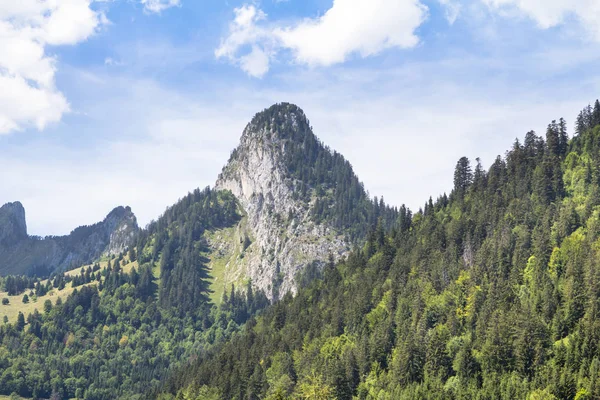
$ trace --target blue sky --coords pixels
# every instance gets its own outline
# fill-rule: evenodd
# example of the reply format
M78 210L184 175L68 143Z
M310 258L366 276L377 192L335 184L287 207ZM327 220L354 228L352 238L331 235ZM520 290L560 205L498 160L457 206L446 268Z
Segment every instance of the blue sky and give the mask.
M419 208L429 196L451 190L453 165L460 156L480 157L486 166L531 128L542 134L550 120L565 117L571 126L579 109L600 96L600 3L594 0L308 0L217 1L179 0L25 0L0 5L0 164L0 203L19 200L25 205L30 234L65 234L78 225L99 221L116 205L130 205L143 225L159 215L169 205L194 188L212 185L251 115L278 101L294 102L305 110L319 138L348 158L372 195L383 195L388 203Z

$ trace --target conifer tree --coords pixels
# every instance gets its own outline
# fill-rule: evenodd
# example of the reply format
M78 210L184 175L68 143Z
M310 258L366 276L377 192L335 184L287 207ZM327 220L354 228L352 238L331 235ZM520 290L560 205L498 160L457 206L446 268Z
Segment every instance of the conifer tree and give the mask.
M463 197L466 191L471 184L473 179L472 171L468 157L461 157L457 163L454 174L454 192L461 198Z

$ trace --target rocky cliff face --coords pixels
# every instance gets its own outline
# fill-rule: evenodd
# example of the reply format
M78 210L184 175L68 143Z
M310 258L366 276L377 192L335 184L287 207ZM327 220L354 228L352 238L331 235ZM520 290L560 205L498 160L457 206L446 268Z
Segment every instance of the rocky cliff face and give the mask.
M213 238L211 244L225 254L237 253L232 247L248 246L242 258L238 257L229 259L225 271L225 279L235 281L244 276L250 278L256 287L265 291L268 296L278 297L289 291L295 292L294 276L311 262L323 265L332 254L336 260L350 251L348 244L341 235L325 223L318 224L313 221L310 212L315 200L314 196L298 196L299 181L291 177L285 156L291 140L296 140L303 135L298 131L302 125L309 126L303 111L293 105L279 105L276 114L277 123L265 123L264 116L257 115L244 131L240 143L214 185L217 190L229 190L236 196L246 216L236 231L234 243L229 243L219 237ZM280 131L281 126L287 127L285 134Z
M25 217L25 210L20 202L15 202L11 203L8 203L0 207L0 245L10 245L27 238L27 231Z
M29 237L26 230L25 211L22 205L17 202L7 204L0 208L0 274L46 274L53 271L75 267L92 262L103 255L118 254L134 243L135 236L139 229L135 216L129 207L119 207L113 210L103 221L93 225L76 228L71 234L64 236L55 236L43 238Z
M118 254L124 251L132 244L139 229L136 218L130 207L118 207L113 210L106 218L103 222L103 230L108 239L108 243L104 251L105 254L109 255Z

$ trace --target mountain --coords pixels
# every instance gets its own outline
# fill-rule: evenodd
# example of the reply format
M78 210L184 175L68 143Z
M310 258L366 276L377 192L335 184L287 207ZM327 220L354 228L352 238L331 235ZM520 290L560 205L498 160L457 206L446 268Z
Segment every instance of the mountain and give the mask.
M327 223L320 224L316 222L312 212L318 198L314 192L315 182L310 181L314 169L318 169L317 161L326 151L312 133L305 115L298 107L288 104L281 104L272 107L256 115L244 130L239 146L233 152L231 158L220 175L215 185L215 190L228 190L237 198L244 214L244 221L238 226L245 240L249 240L244 257L230 260L225 271L224 279L232 280L239 274L249 277L257 288L274 297L294 289L294 276L309 263L324 264L331 254L336 260L348 253L349 242L342 233ZM297 161L296 156L310 172L303 176L292 163ZM228 245L215 240L213 245L221 248Z
M375 235L367 235L366 243L335 265L326 265L316 279L299 287L295 297L287 296L264 311L221 347L204 353L174 371L155 396L164 399L475 399L526 400L543 399L600 399L600 101L583 110L577 121L576 134L569 140L564 119L549 124L543 137L529 131L523 140L516 140L504 157L498 156L487 171L463 156L454 167L454 188L450 194L426 202L421 210L389 232L378 228Z
M46 280L10 276L0 279L2 289L0 342L0 396L15 393L25 398L146 399L401 399L600 399L600 174L600 104L581 112L575 136L569 139L564 120L550 123L543 137L530 132L487 169L462 157L454 167L454 188L450 194L427 200L418 212L386 206L382 199L370 199L345 159L318 141L300 108L283 102L258 113L245 130L214 188L197 189L184 196L138 234L128 252ZM2 214L4 238L23 235L23 215L14 206ZM316 263L301 258L287 242L303 247L305 239ZM345 244L337 262L327 240ZM270 238L279 245L266 248Z
M64 270L90 263L102 256L117 254L125 250L134 242L135 236L139 230L135 216L129 207L118 207L111 211L103 221L91 226L83 226L75 229L67 236L51 236L43 238L28 236L26 227L25 210L21 203L15 202L6 204L0 208L0 275L14 274L45 275L57 270Z
M207 351L218 348L238 333L243 326L273 302L288 297L305 284L319 277L324 269L345 257L368 238L378 237L411 215L408 210L389 207L380 199L371 199L348 162L339 154L323 145L314 134L303 111L295 105L280 103L258 113L244 130L240 142L217 180L215 188L196 189L184 196L144 229L138 231L131 211L119 209L100 224L77 229L68 237L43 239L27 238L18 212L7 213L5 232L12 242L0 256L32 265L31 254L55 268L81 263L103 254L118 253L130 242L129 250L84 268L58 273L48 280L10 276L0 279L3 299L0 309L9 323L0 326L0 342L18 341L24 345L11 347L8 354L0 354L0 393L40 398L141 399L144 392L158 388L175 367ZM19 273L29 266L19 265Z
M201 296L209 296L216 302L233 287L245 289L250 284L255 291L264 293L270 300L276 300L289 292L295 292L300 275L317 273L326 263L342 259L378 222L389 228L395 224L399 213L381 200L371 200L348 161L322 144L313 133L308 120L300 108L287 102L272 106L256 114L243 131L239 146L233 150L230 158L217 179L214 189L195 190L171 207L142 233L137 244L140 262L160 266L161 276L196 274L204 276L209 286L204 289L178 290L180 310L198 307ZM164 287L161 292L166 299L173 289ZM193 252L202 254L190 262Z
M314 134L306 115L298 106L281 102L257 114L244 130L239 145L234 151L215 184L215 190L228 190L236 197L245 216L238 228L248 246L243 257L228 260L224 279L232 281L240 274L251 279L254 286L275 299L290 291L295 292L297 274L310 265L320 268L330 260L336 261L346 256L355 241L364 238L368 230L381 219L388 228L396 222L398 211L387 206L382 201L370 200L363 186L344 157L324 146ZM213 245L222 248L227 245L215 239Z

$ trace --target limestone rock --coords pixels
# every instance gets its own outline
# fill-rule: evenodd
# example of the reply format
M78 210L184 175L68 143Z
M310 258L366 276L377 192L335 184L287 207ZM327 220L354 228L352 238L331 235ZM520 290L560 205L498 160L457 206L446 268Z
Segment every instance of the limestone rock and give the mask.
M231 260L227 269L229 280L234 281L244 276L251 279L254 286L264 291L271 298L296 290L294 278L298 272L314 261L321 266L326 263L330 255L337 259L347 254L349 246L344 237L326 224L316 224L309 213L315 200L305 201L295 194L299 183L290 176L285 161L286 148L292 136L297 136L300 123L309 124L304 114L298 107L283 104L277 116L280 125L285 125L296 131L283 133L272 127L279 124L265 124L258 115L244 130L240 144L234 151L229 162L224 168L215 185L216 190L229 190L236 196L245 214L245 225L239 228L236 242L243 241L245 237L251 238L251 243L244 253L244 257ZM211 245L222 248L232 245L216 240Z

